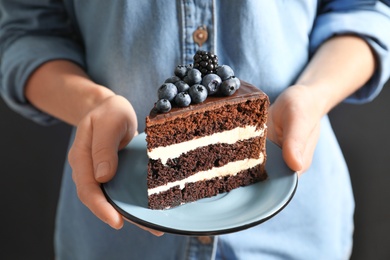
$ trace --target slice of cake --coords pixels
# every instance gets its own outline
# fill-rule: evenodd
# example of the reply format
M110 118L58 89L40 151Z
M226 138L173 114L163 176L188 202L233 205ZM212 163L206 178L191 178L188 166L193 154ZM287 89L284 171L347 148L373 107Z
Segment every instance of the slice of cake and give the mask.
M228 191L241 186L245 186L266 179L265 165L266 159L265 151L267 110L269 103L267 95L260 90L249 84L241 81L241 86L232 96L209 96L204 102L183 108L174 107L168 113L158 113L154 108L146 119L147 151L149 157L147 183L148 188L149 208L154 209L165 209Z
M269 102L268 96L264 92L249 84L241 81L235 76L232 67L225 65L218 66L218 58L214 53L203 51L196 51L193 64L176 66L175 76L170 77L158 89L158 100L146 120L146 129L147 152L149 159L147 180L149 209L166 209L203 198L209 197L263 180L267 177L265 170L266 154L265 146L266 140L266 125Z

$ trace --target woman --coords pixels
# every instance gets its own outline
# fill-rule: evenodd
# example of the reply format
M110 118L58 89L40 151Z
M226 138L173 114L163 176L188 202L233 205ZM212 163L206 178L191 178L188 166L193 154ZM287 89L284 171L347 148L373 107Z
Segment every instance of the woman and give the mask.
M69 154L69 162L65 166L56 223L56 258L61 259L305 259L348 259L352 246L354 202L347 168L326 114L343 99L357 103L370 101L377 95L389 76L390 14L388 6L382 1L207 1L106 1L38 0L33 2L25 0L2 0L0 10L1 78L1 93L6 102L15 110L39 123L49 124L59 119L75 126ZM171 76L176 65L191 63L194 54L199 48L216 52L221 64L230 64L238 77L263 89L271 99L268 127L269 138L282 146L283 157L289 167L300 174L299 187L291 203L279 214L267 222L244 231L213 237L202 238L171 235L151 230L145 231L124 220L106 200L99 186L113 177L117 166L117 151L129 143L134 135L144 130L144 119L152 106L157 88L165 78ZM207 37L199 41L199 30L207 31Z

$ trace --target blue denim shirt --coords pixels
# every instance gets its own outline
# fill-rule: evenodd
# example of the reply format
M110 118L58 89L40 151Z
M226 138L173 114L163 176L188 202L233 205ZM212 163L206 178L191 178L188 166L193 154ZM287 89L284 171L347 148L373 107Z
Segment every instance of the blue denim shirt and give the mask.
M230 64L238 77L261 88L270 96L271 102L286 88L293 83L319 45L331 36L349 33L361 36L371 45L377 56L378 68L375 74L366 85L346 100L357 103L371 101L378 93L389 76L390 54L390 11L384 3L377 1L327 1L305 0L285 1L281 0L269 1L252 0L242 1L202 0L153 1L59 0L0 0L0 83L1 95L11 108L34 121L44 124L49 124L57 120L30 105L24 96L24 85L30 74L42 63L55 59L68 59L84 67L93 80L128 98L136 110L141 133L144 127L144 119L153 105L157 87L168 77L172 75L176 65L192 63L192 57L199 47L194 41L194 33L201 25L207 29L208 38L201 48L215 52L218 56L221 64ZM265 223L243 231L209 238L190 237L167 234L162 237L156 237L128 223L119 231L113 230L99 220L78 200L68 163L65 167L57 215L55 241L56 259L283 259L345 259L349 257L352 245L354 204L348 170L328 119L324 116L321 127L321 134L310 169L301 177L295 197L283 211Z

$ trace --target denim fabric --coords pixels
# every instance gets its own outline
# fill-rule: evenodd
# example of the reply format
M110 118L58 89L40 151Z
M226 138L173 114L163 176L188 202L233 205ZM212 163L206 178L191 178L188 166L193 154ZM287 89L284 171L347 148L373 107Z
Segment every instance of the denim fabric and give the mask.
M215 246L217 242L217 238L209 237L210 241L211 242L202 242L201 238L196 237L193 237L189 238L189 243L187 248L186 259L191 260L208 260L214 258L215 252Z
M377 0L347 0L343 1L331 0L320 0L319 3L319 13L324 14L322 13L329 12L334 12L347 11L351 9L360 8L365 8L369 9L376 5Z
M2 97L14 110L35 121L44 124L51 124L55 119L31 106L24 97L24 85L29 76L40 64L53 59L68 59L84 67L92 79L129 99L137 112L140 132L144 130L144 119L152 107L158 86L167 78L171 76L176 65L191 63L193 55L199 47L193 40L193 32L202 25L207 29L208 38L201 49L215 51L221 63L231 65L239 78L260 87L270 96L271 102L285 89L293 83L318 47L328 38L338 34L352 33L363 37L372 47L378 57L378 69L370 81L360 90L348 99L352 102L366 102L376 97L389 76L390 22L389 8L378 0L374 6L347 5L352 1L328 1L328 5L319 5L317 0L276 1L261 0L233 1L213 0L126 1L88 0L0 0L0 88ZM178 236L169 234L157 238L128 223L119 231L113 230L99 220L78 200L68 164L65 165L56 223L55 246L57 259L289 259L348 259L352 245L354 203L348 170L328 119L324 116L321 126L321 134L311 168L300 179L296 194L291 202L282 212L263 224L243 231L215 237L212 243L204 244L195 237Z

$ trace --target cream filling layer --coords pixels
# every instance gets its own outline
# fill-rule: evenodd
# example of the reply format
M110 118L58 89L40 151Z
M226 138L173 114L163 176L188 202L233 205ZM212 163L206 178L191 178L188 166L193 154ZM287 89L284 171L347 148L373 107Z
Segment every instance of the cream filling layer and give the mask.
M234 129L218 133L192 140L164 147L159 147L155 148L148 152L149 158L155 160L161 159L161 162L165 165L169 159L178 158L182 153L186 153L197 148L219 143L233 144L240 141L256 137L263 136L266 128L265 125L260 129L256 131L256 126L252 126L238 127Z
M177 181L168 183L165 185L159 186L148 190L148 196L166 191L176 186L180 186L180 189L183 189L187 183L196 183L194 182L209 180L215 178L219 178L227 176L235 176L238 172L252 168L264 162L264 155L265 154L261 153L259 159L246 159L229 163L223 166L219 167L215 167L209 170L205 171L201 171L182 180Z

